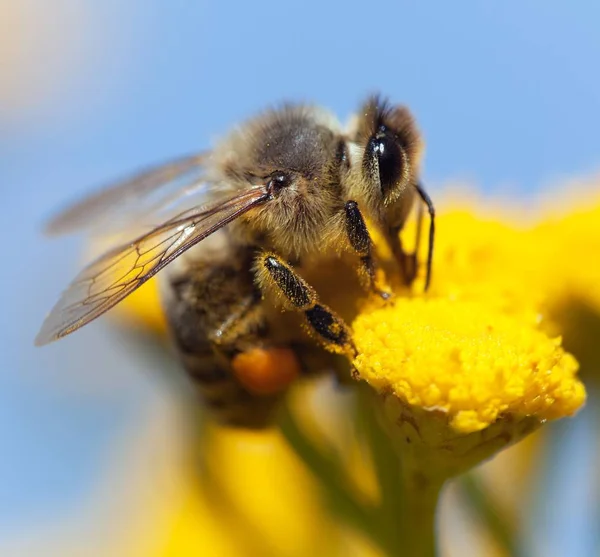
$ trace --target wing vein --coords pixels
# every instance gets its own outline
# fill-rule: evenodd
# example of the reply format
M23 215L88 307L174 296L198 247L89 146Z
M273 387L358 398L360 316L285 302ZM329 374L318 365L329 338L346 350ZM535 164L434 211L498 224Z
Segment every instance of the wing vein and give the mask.
M187 210L182 212L143 235L110 250L85 267L63 294L44 322L35 343L41 345L63 337L95 319L107 311L139 287L185 251L248 211L268 201L271 197L264 186L255 186L207 207Z

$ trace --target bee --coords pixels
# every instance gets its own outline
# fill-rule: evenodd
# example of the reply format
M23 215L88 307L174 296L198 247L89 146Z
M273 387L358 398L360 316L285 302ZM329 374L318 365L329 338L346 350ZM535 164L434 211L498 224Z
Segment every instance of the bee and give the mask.
M288 104L268 110L237 127L210 151L189 156L154 167L88 197L57 215L46 227L50 235L86 230L93 236L116 232L115 245L83 269L60 298L44 322L35 342L39 346L61 338L98 318L163 269L159 283L171 335L184 366L208 406L224 424L259 428L269 423L281 392L260 392L244 379L240 364L251 353L286 355L281 359L303 368L308 355L315 352L354 356L355 350L347 318L332 309L341 296L355 296L362 287L387 300L391 293L378 282L373 244L366 222L373 222L391 249L404 282L409 283L416 277L416 256L405 251L398 236L417 199L429 209L430 223L426 284L430 281L434 231L434 207L419 179L423 142L410 111L373 95L363 105L345 129L330 111L312 105Z

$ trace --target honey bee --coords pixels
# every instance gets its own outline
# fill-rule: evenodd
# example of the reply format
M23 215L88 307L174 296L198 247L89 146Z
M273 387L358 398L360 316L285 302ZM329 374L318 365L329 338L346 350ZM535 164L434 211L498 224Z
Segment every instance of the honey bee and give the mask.
M368 99L345 129L329 111L311 105L289 104L266 111L235 129L210 152L189 156L153 168L99 192L68 208L49 222L47 230L51 235L87 229L92 236L117 231L122 240L82 270L49 313L35 341L39 346L68 335L108 311L161 270L160 287L171 334L184 365L208 405L224 423L257 428L268 424L281 393L257 393L236 372L236 360L254 350L287 352L301 365L312 350L352 356L355 351L347 321L330 307L345 293L355 296L356 283L387 300L391 293L379 284L371 238L365 221L373 222L391 249L404 281L409 284L416 275L416 256L405 252L398 236L418 198L430 213L429 253L425 281L430 282L435 210L419 179L423 143L409 110L375 96Z

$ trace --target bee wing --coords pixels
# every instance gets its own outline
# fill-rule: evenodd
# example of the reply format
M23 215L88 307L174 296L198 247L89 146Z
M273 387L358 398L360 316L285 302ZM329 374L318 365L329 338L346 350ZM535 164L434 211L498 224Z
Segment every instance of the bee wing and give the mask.
M44 322L35 342L39 347L67 335L95 319L113 307L185 251L219 229L251 209L267 201L270 197L264 186L256 186L207 208L193 209L186 211L130 242L110 250L83 269L63 294Z
M152 167L111 185L71 205L51 219L45 226L45 233L52 235L68 234L83 229L90 230L102 226L104 234L107 228L117 228L124 223L129 223L185 196L198 191L203 185L202 179L204 170L203 165L210 153L201 153L180 158L161 165Z

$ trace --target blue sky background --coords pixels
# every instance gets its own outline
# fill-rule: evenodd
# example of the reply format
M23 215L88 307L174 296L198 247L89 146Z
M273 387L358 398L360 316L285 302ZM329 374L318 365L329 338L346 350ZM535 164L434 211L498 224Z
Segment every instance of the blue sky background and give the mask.
M48 243L38 234L42 221L64 202L139 166L206 147L236 121L281 98L319 102L346 119L368 92L378 90L412 107L427 141L425 179L433 192L446 182L464 181L488 193L524 196L571 178L592 176L600 170L600 32L600 4L594 0L563 2L535 0L494 2L327 2L311 0L293 4L273 1L237 2L130 0L125 7L117 0L103 2L56 0L51 12L45 0L7 1L0 11L27 6L13 34L16 52L22 47L24 64L0 73L0 80L17 81L13 98L0 97L0 220L5 256L0 281L3 311L0 316L0 535L36 517L42 520L77 503L96 481L112 442L141 415L148 400L162 388L127 349L97 323L74 337L39 351L31 346L38 324L76 269L79 243L71 239ZM574 537L585 522L576 521L570 532Z

